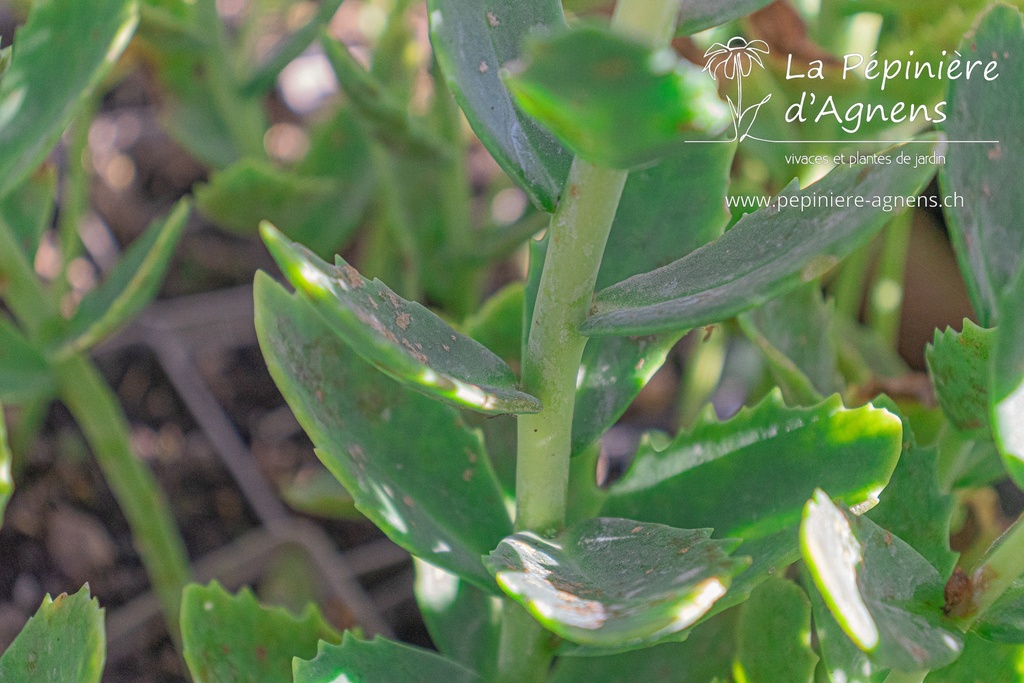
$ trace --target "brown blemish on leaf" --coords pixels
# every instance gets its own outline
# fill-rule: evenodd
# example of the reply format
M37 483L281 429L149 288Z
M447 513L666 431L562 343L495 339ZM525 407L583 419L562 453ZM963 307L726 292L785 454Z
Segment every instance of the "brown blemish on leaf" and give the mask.
M255 654L257 659L259 663L263 664L266 662L268 654L266 648L262 645L257 645L255 649Z
M472 479L473 473L471 469L467 468L467 469L463 471L462 476L463 481L468 483Z
M970 595L971 582L965 571L960 567L956 567L946 584L944 590L945 603L943 610L946 615L958 612L959 608L967 601Z
M989 160L994 161L1000 159L1002 155L1001 150L1001 146L997 143L994 147L988 150L987 155Z
M487 73L489 70L489 68L486 62L487 61L481 61L478 68L480 73L483 74Z
M500 22L494 13L489 11L486 15L488 23L492 28L499 26Z
M641 531L643 527L641 526L637 526L632 529L631 530L630 534L635 534Z
M345 280L353 287L357 289L361 288L365 285L365 281L357 270L348 264L345 264L339 267Z
M411 316L407 313L402 312L396 316L396 324L403 330L407 329L411 321Z
M409 496L405 495L402 500L405 505L410 508L415 507L415 503L413 499Z

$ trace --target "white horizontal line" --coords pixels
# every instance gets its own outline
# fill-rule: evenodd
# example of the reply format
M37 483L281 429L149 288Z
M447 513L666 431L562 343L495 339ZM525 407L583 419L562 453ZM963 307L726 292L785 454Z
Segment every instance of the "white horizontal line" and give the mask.
M920 143L935 144L938 140L769 140L749 136L745 139L777 144L807 144L811 143L834 144L905 144ZM944 140L949 144L1002 144L997 140ZM690 144L728 144L736 141L732 140L725 141L719 140L685 140L684 142Z

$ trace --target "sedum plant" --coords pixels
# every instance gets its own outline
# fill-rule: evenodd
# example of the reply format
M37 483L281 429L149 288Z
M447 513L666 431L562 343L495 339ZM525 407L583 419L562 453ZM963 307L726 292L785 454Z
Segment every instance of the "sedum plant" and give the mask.
M363 514L416 558L416 598L438 652L335 632L313 608L298 616L260 605L251 593L190 585L181 598L182 652L195 681L1018 681L1024 655L1024 532L1018 522L992 543L991 527L957 548L949 546L956 515L969 514L972 491L1007 477L1024 487L1024 233L1016 151L1021 149L1022 14L1006 4L985 9L959 49L963 55L1011 54L997 82L953 82L943 131L921 131L910 145L947 158L938 178L943 191L970 197L970 205L945 210L979 323L937 333L927 352L929 392L939 405L894 390L891 397L875 389L906 369L892 358L890 318L871 327L824 300L822 282L896 219L879 203L799 210L799 198L829 193L872 197L918 195L937 173L934 163L892 164L904 146L880 153L878 161L839 167L803 189L795 180L781 191L792 201L746 214L732 225L725 205L737 149L728 108L710 77L666 49L674 35L687 36L746 16L767 2L702 0L618 0L610 22L568 21L558 0L429 0L428 20L439 75L486 149L550 221L542 239L530 242L529 274L471 312L474 297L425 298L445 304L444 316L415 301L420 288L370 277L265 223L260 232L290 289L263 273L256 274L256 322L261 347L272 376L323 460ZM599 444L687 331L705 329L708 350L725 337L749 340L773 386L750 391L744 408L725 421L705 406L708 394L697 379L684 386L684 429L646 434L622 477L599 485ZM99 681L103 653L99 611L86 592L47 601L0 661L0 679L26 680L25 662L62 680ZM398 91L356 69L339 45L326 41L325 50L362 100L362 131L384 146L387 135L457 158L463 152L386 104ZM11 310L39 283L12 269ZM38 342L2 348L52 348L26 318L15 331ZM998 145L947 145L947 139L1001 140ZM53 638L69 644L58 660L46 646Z

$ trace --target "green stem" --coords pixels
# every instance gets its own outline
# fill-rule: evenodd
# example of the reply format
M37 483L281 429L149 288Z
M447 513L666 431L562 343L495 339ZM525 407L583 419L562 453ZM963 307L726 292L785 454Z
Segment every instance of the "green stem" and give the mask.
M885 683L922 683L929 672L925 670L912 671L908 672L894 669L888 675L885 679Z
M966 631L1013 583L1024 574L1024 516L1013 524L993 546L979 565L972 573L970 579L971 592L968 599L953 607L953 613Z
M516 527L548 534L556 533L564 523L566 504L572 424L577 375L586 340L578 331L591 306L602 255L626 178L626 172L597 167L577 158L572 165L562 200L551 220L548 250L540 281L522 374L524 389L542 400L544 408L540 413L518 417L517 500Z
M106 480L129 524L136 547L162 605L166 622L173 641L180 643L178 620L182 591L189 580L189 570L186 552L166 499L147 466L132 453L128 423L115 395L93 365L85 357L75 356L60 363L55 369L59 385L59 394L81 427Z
M880 259L869 299L868 314L868 321L883 341L893 349L897 345L904 292L904 274L913 220L913 211L906 211L892 220L886 231Z
M510 600L506 600L503 609L497 669L496 683L540 683L546 679L550 663L554 655L555 644L553 636L539 626L532 616L523 608Z
M384 236L390 237L390 247L397 251L401 264L400 271L402 275L399 294L409 300L422 300L422 268L416 239L397 185L397 170L388 150L378 143L372 143L371 148L372 162L377 183L377 207L379 218L375 225L375 230L384 230ZM389 246L385 243L379 246Z
M87 162L89 129L98 109L99 98L91 97L82 113L77 118L69 133L68 156L68 170L65 182L65 189L58 222L58 231L62 256L61 265L64 275L55 282L55 298L59 300L69 286L67 279L67 269L72 260L81 253L82 243L78 232L82 216L88 206L90 176L84 164Z
M869 243L853 252L846 260L831 287L831 293L834 298L837 311L851 320L855 321L859 320L870 257L874 247L873 243Z
M550 222L547 252L540 281L523 364L522 378L524 389L541 400L544 407L540 413L518 417L516 494L517 498L516 528L546 535L557 533L565 523L570 467L571 433L577 376L586 340L577 330L592 306L596 282L606 243L628 173L599 167L577 158L573 162L560 202ZM498 681L525 680L519 672L546 672L553 653L540 645L547 641L542 627L506 602L498 660ZM656 48L666 46L674 32L681 0L618 0L611 27Z

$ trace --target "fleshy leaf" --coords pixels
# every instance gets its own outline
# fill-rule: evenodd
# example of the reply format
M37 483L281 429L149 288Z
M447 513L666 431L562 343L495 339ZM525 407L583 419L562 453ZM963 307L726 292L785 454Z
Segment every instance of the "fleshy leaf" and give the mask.
M0 680L14 683L40 681L79 683L99 683L106 654L103 612L96 599L90 597L89 587L85 586L74 595L62 594L55 599L45 596L40 607L0 658Z
M829 676L828 681L842 680L848 683L881 683L883 676L881 668L874 665L870 659L846 634L836 621L819 592L813 586L813 581L804 563L801 567L802 584L808 588L808 596L811 602L813 619L818 646L817 650L821 658L820 666L824 666Z
M245 234L255 234L262 219L271 221L291 239L307 245L315 253L326 256L335 252L358 226L374 186L372 173L368 173L364 163L361 175L347 183L334 178L308 176L278 169L264 161L247 158L213 175L209 183L198 188L195 193L198 210L222 227ZM353 158L353 166L358 169L361 165Z
M175 206L166 218L156 222L128 248L104 282L84 297L69 324L70 329L68 347L75 352L87 350L114 332L147 306L157 294L189 216L190 202L185 198Z
M993 327L998 323L998 305L1001 294L1024 263L1024 225L1019 218L1024 212L1024 197L1019 183L1024 167L1019 151L1024 148L1024 128L1007 124L1020 116L1020 92L1024 85L1024 62L1019 57L1024 50L1024 27L1019 9L996 3L981 19L974 32L966 36L958 52L965 64L970 60L996 61L998 78L958 78L950 81L948 97L948 119L943 126L950 140L989 141L985 144L952 144L940 173L940 185L945 196L959 195L962 205L945 209L952 242L975 310L982 326Z
M903 421L903 451L889 482L879 497L879 503L866 514L871 520L900 538L928 560L942 577L949 577L959 556L950 549L950 529L955 502L954 497L940 489L937 474L938 451L935 446L920 446L909 422L887 397L878 397L873 404L900 416Z
M942 667L956 660L963 647L962 633L942 615L944 582L934 567L907 544L864 517L859 517L836 507L823 491L818 490L807 504L801 528L801 551L817 589L844 632L880 666L912 671Z
M573 642L594 646L617 647L651 642L690 626L724 595L732 578L748 566L749 560L728 557L737 544L735 540L712 540L708 529L687 530L617 518L595 518L576 524L552 539L542 538L531 532L519 532L503 540L485 561L502 589L551 631Z
M444 656L477 672L487 681L493 678L493 667L497 659L500 631L501 599L474 586L445 571L414 557L416 573L415 593L418 606L433 643Z
M773 375L788 403L798 405L813 404L841 389L837 364L837 348L832 332L833 307L825 302L817 281L802 286L740 317L739 322L745 333L763 352Z
M677 35L691 35L745 16L769 4L772 0L683 0L680 15L680 20L676 31Z
M1005 643L1024 644L1024 579L1018 579L999 598L994 604L981 614L977 621L973 624L971 630L988 640Z
M901 424L897 416L871 405L846 410L837 396L811 408L787 408L776 391L761 403L724 422L703 419L660 451L645 443L622 479L613 485L602 513L689 528L713 527L718 536L735 536L751 539L770 535L798 525L804 504L816 487L831 486L843 503L853 506L873 501L888 481L901 451Z
M1008 471L1018 486L1024 486L1024 267L1015 281L1007 290L1002 300L1000 311L1000 323L995 333L994 353L990 368L989 381L991 386L990 399L990 411L993 435Z
M506 65L520 56L523 40L530 31L565 27L565 21L559 0L518 0L514 2L467 0L428 0L431 43L447 83L477 136L505 172L517 182L539 208L551 212L556 207L573 157L551 134L517 108L499 75Z
M807 596L802 589L792 582L779 577L767 581L759 587L741 607L737 635L738 649L734 666L734 677L738 682L783 681L795 683L812 683L815 668L818 658L811 648L811 606Z
M926 348L926 358L929 374L935 389L937 400L951 423L961 430L969 431L987 428L989 420L988 362L991 349L995 341L995 331L982 328L965 318L961 333L948 328L943 332L935 331L933 343Z
M687 329L720 321L764 303L822 275L852 251L867 242L892 216L887 197L916 195L934 173L934 166L923 164L914 169L894 163L895 157L907 151L899 146L882 155L888 161L856 167L843 166L801 191L794 182L778 197L787 204L784 208L774 206L746 215L722 237L663 268L630 278L598 293L596 312L581 325L581 332L590 335L634 335ZM850 201L842 208L815 207L800 209L800 202L814 202L824 195L861 196L863 201ZM937 140L929 145L912 145L919 154L943 153L947 145Z
M371 641L361 640L346 632L341 646L321 642L316 657L309 661L296 659L293 664L293 683L367 683L380 681L390 683L422 683L426 681L442 681L446 683L474 683L480 679L475 673L433 652L377 637Z
M496 589L480 558L511 532L511 523L479 434L468 430L456 411L388 379L354 353L302 296L289 294L261 272L255 281L256 329L270 373L314 445L321 460L352 495L358 508L394 541L416 555L492 591Z
M329 519L363 519L363 515L359 512L351 495L334 476L325 470L319 469L309 477L303 472L281 490L281 496L292 509L302 513Z
M723 131L729 122L728 108L719 98L712 79L668 49L658 51L601 27L584 26L546 36L531 36L526 43L523 66L518 66L505 81L517 104L553 132L571 150L588 161L616 168L627 168L649 162L682 145L685 138L705 138Z
M477 342L460 334L436 315L417 303L404 300L378 280L368 281L339 257L337 266L331 266L300 245L289 242L275 229L265 222L261 230L264 240L287 278L306 298L336 333L360 356L396 380L416 390L450 404L489 414L538 412L541 407L539 400L519 390L516 377L506 363Z
M99 84L127 45L138 23L138 7L135 0L42 0L33 4L26 23L16 32L12 62L0 84L0 197L4 197L35 170L57 142L86 98Z
M0 401L18 402L34 397L47 394L54 390L55 384L49 369L49 364L38 348L34 345L16 328L2 316L0 316Z
M563 657L557 661L550 683L578 683L586 681L599 681L603 683L635 683L639 681L674 683L703 683L718 680L729 680L734 647L733 635L737 614L735 610L718 617L696 629L682 642L673 642L617 654L597 656Z
M925 683L977 683L997 680L1001 683L1024 683L1024 671L1021 666L1024 661L1024 647L990 642L969 633L965 639L965 647L962 655L949 666L931 671L925 679Z
M234 596L216 582L206 586L191 584L183 592L182 613L183 656L196 683L277 683L290 677L293 657L308 658L315 656L320 639L339 642L341 638L324 620L317 609L311 603L299 618L280 608L263 607L247 587Z

